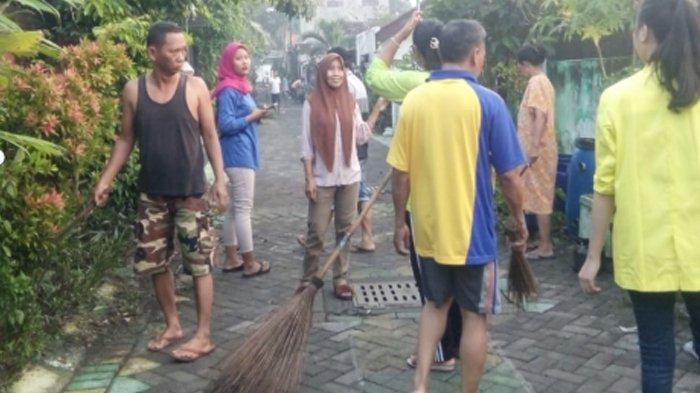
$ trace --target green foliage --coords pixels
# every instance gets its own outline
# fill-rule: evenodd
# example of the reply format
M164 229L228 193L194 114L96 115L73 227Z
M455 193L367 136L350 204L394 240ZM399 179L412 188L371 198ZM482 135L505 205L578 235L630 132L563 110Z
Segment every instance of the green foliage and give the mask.
M304 52L312 56L323 54L329 49L338 46L348 48L354 46L354 35L360 32L354 30L352 24L345 20L341 19L331 21L321 20L318 22L316 31L304 33L301 37L303 40L301 44Z
M519 74L517 61L511 60L497 63L489 70L493 78L493 89L496 90L507 103L512 114L517 114L519 104L527 84L527 79L523 77Z
M445 22L457 18L467 18L479 20L485 27L487 31L487 49L489 58L497 62L511 60L519 48L528 38L531 27L540 15L540 0L427 0L424 7L427 16L436 18Z
M297 17L304 18L309 21L313 16L319 0L269 0L270 3L280 12L292 17Z
M38 53L54 57L58 55L59 49L53 42L44 39L42 31L23 31L20 25L16 23L13 19L16 15L23 13L28 10L40 14L48 14L56 18L60 17L59 16L58 10L48 2L43 0L9 0L0 5L0 55L4 53L8 53L19 56L32 56ZM74 6L77 0L63 0L62 3L70 6Z
M115 196L107 208L99 210L69 237L58 236L76 213L82 209L109 153L119 118L118 92L125 80L135 72L123 46L104 42L82 41L78 46L63 48L57 67L37 60L26 67L4 61L0 61L0 69L5 78L0 85L0 130L0 148L7 154L7 161L0 168L0 235L0 370L0 381L40 352L47 339L59 328L63 318L81 305L90 304L93 290L110 270L122 263L122 253L130 237L130 218L122 212L133 212L135 173L133 166L122 173L115 188Z
M533 33L542 36L562 36L568 40L579 38L583 40L591 40L598 52L602 72L607 79L607 73L600 44L602 39L623 30L631 25L634 17L633 1L585 0L545 0L542 4L542 16L532 28Z

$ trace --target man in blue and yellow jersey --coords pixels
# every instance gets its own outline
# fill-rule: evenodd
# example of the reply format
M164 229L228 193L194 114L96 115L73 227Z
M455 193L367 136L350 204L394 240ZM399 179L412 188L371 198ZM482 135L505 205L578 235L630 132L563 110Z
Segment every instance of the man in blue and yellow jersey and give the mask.
M460 352L462 367L462 392L476 392L484 367L487 349L487 316L498 312L500 308L496 263L497 253L491 167L497 171L506 201L520 236L518 247L524 247L527 236L522 210L523 188L520 171L525 162L514 125L505 103L497 94L479 85L476 78L483 70L485 59L485 31L479 22L469 20L456 20L447 24L434 44L439 48L444 67L430 74L429 82L411 91L405 99L387 161L394 168L395 244L398 252L404 254L407 248L408 228L405 223L405 208L409 193L412 212L415 247L419 256L423 279L422 284L427 301L421 313L417 346L418 362L413 392L426 392L434 350L442 334L450 304L455 300L462 310L463 330Z

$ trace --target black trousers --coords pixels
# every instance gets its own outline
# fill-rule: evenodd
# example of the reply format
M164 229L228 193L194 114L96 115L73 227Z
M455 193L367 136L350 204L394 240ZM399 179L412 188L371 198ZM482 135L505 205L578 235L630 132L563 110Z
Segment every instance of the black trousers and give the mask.
M455 302L453 302L448 313L446 328L442 338L436 349L436 361L441 362L459 357L459 351L462 328L462 317L459 305ZM414 276L421 298L421 302L425 305L425 297L423 293L421 277L421 271L417 253L413 242L412 229L412 222L410 213L406 213L406 222L410 229L410 261Z

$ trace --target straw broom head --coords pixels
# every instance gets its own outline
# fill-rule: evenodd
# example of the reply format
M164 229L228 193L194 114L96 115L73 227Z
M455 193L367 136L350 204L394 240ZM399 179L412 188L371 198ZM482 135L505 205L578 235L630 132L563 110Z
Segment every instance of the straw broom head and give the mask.
M391 179L390 171L352 224L343 238L337 245L324 264L311 279L311 284L284 304L271 313L231 356L224 370L224 375L216 382L212 391L216 393L293 393L298 391L304 363L304 353L312 322L312 308L316 293L323 285L323 278L332 266L341 251L348 243L351 237Z
M508 274L508 299L514 304L517 309L523 309L526 302L532 298L536 297L538 293L537 282L530 266L526 259L523 247L511 250L510 262ZM516 236L516 232L508 229L506 232L509 241L513 242L517 241Z
M313 285L308 286L274 311L261 322L258 329L254 331L228 359L221 378L216 382L212 391L216 393L293 393L298 391L303 368L305 349L312 322L312 309L315 295L324 282L313 279Z

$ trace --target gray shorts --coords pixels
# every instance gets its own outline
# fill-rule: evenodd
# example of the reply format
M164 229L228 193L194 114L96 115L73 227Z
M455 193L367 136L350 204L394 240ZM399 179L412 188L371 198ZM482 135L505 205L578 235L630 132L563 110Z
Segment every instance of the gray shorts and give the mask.
M498 285L497 263L491 262L483 265L451 266L438 264L431 258L419 257L422 290L426 299L435 303L438 308L450 298L457 302L461 309L479 314L499 314L501 307Z

